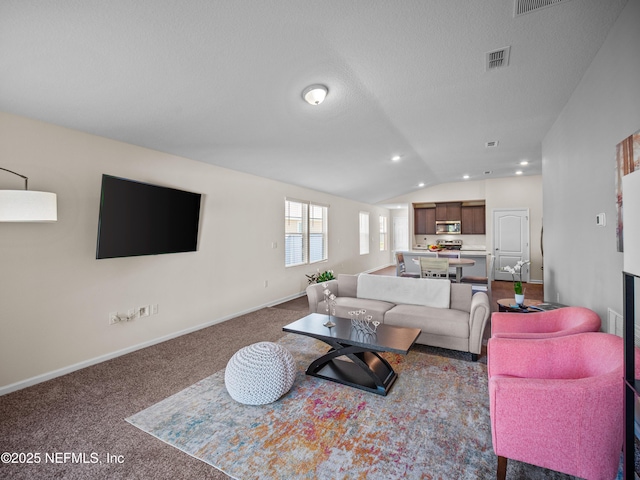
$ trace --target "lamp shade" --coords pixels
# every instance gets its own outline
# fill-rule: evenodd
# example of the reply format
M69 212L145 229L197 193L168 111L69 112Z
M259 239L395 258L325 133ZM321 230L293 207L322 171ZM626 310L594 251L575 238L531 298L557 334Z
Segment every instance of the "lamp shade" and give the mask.
M25 190L0 190L0 222L53 222L57 221L57 196L55 193Z

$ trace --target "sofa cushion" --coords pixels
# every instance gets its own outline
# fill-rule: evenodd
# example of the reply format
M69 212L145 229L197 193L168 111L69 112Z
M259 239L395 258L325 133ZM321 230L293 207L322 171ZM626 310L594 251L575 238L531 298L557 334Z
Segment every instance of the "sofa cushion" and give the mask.
M451 303L450 308L467 312L470 312L473 292L472 291L472 284L452 283L451 286Z
M338 274L338 291L337 295L341 297L356 297L358 275Z
M383 324L385 313L396 305L392 303L375 300L363 299L359 299L351 297L336 297L335 316L345 318L349 318L349 312L357 310L365 309L367 315L372 315L372 320L382 322ZM326 313L326 303L323 301L318 304L318 313Z
M371 315L373 321L383 322L386 313L395 306L395 304L378 300L365 299L361 299L350 297L338 297L336 300L336 316L345 318L349 318L349 311L366 309L366 315Z
M469 326L469 314L460 310L450 309L444 309L415 305L398 305L386 312L384 319L384 324L415 328L419 328L424 332L436 335L450 336L464 338L469 338L470 333Z
M448 309L450 305L450 295L451 285L450 280L422 278L412 278L362 274L357 279L357 298L378 300L400 304L420 305L444 309Z

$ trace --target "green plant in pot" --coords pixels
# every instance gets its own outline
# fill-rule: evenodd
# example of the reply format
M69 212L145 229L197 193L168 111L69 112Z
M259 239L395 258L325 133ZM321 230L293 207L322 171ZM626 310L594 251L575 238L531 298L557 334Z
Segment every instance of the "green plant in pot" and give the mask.
M305 275L308 279L309 284L322 283L331 280L335 279L333 270L327 270L321 273L318 268L317 272L311 275Z

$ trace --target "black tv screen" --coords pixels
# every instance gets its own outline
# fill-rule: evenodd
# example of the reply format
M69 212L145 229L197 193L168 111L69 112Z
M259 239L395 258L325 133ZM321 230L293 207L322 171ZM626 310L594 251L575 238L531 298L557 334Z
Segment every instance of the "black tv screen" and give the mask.
M96 259L197 251L197 245L201 199L201 194L129 180L108 175L102 175L102 181Z

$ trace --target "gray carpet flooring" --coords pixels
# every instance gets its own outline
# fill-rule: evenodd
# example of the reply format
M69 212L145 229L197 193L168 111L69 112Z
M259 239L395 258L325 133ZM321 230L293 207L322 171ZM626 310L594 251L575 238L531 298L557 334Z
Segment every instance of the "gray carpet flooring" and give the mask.
M22 464L0 463L0 478L7 479L194 479L225 479L229 477L201 461L191 457L128 424L124 419L224 368L233 354L242 347L260 341L275 341L283 335L282 327L308 313L306 296L275 307L266 308L130 354L0 397L0 452L40 453L40 463Z
M305 296L276 306L263 309L133 353L0 397L0 452L40 453L40 463L0 463L0 479L102 479L107 478L130 479L228 479L226 475L131 426L124 419L224 368L233 354L242 347L260 341L275 341L283 335L282 327L307 314L308 304Z

